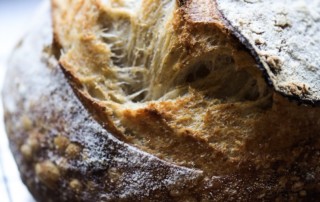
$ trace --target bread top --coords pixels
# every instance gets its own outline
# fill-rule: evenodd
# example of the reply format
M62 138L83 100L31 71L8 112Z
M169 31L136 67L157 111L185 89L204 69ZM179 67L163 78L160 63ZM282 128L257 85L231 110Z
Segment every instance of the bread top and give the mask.
M37 20L24 38L19 44L10 59L9 66L3 89L3 100L5 108L5 120L8 137L10 141L10 148L14 155L22 179L37 201L130 201L134 200L139 201L148 199L157 201L168 199L171 190L183 191L193 189L202 177L202 171L171 164L116 139L114 135L100 125L78 99L52 53L51 45L52 41L52 34L51 21L48 2L44 1L43 10L39 14ZM175 197L181 198L180 193L174 193Z
M138 38L144 38L145 41L138 41L127 44L127 52L132 53L125 56L125 60L135 61L134 54L138 54L144 58L153 58L148 55L153 53L136 53L132 46L137 44L141 45L149 41L156 41L151 34L147 40L142 35L146 30L135 30L131 29L140 26L139 21L145 23L143 27L153 27L152 32L170 36L170 25L163 29L166 25L162 23L170 22L181 30L182 24L187 24L192 27L210 23L214 27L219 28L236 37L240 42L255 59L257 64L268 83L274 90L286 97L308 104L317 104L319 99L319 80L317 72L319 65L317 34L319 30L319 20L320 6L318 0L308 1L303 0L279 2L269 1L210 1L206 0L198 1L164 1L148 3L144 1L99 1L93 4L99 4L98 12L104 12L113 17L112 21L118 21L114 16L120 16L122 23L127 22L121 38L132 32ZM97 25L96 30L91 29L94 36L101 38L100 32L110 26L100 21L109 19L97 20L86 21L90 26ZM147 97L166 94L169 90L168 86L177 85L177 81L171 81L165 86L158 87L150 93L150 89ZM65 40L71 42L70 36L62 35L57 41ZM172 14L178 10L183 13L178 17ZM81 26L77 28L74 25L65 29L83 29ZM154 49L157 44L148 44L150 50ZM154 80L150 78L144 80L144 86L150 81ZM99 16L100 14L92 12L90 16ZM191 48L192 42L185 38ZM77 34L85 30L75 30ZM164 8L155 6L164 4ZM131 19L140 19L133 23ZM152 13L156 8L159 13ZM72 20L64 19L64 21L75 22ZM112 33L119 36L113 29ZM119 14L116 9L122 9ZM215 38L213 34L208 38ZM189 52L196 52L190 48ZM143 5L148 7L148 12ZM191 34L190 30L185 32ZM178 78L175 75L172 79ZM293 5L288 7L288 3ZM67 16L75 15L71 13ZM207 30L207 34L211 32Z
M259 67L249 52L233 35L216 12L211 1L88 1L58 1L53 1L54 35L53 51L66 78L57 66L57 61L49 52L51 31L49 23L45 23L25 39L12 58L13 63L8 78L19 78L14 81L7 80L5 89L6 121L10 139L21 173L31 190L45 200L49 198L64 201L134 200L187 201L258 200L291 200L304 197L311 200L318 198L320 179L319 161L320 157L319 126L319 109L290 102L267 86ZM49 46L43 50L44 43Z
M318 109L299 107L278 95L267 85L259 68L259 64L245 47L234 37L234 33L228 28L217 9L217 3L208 0L194 1L151 0L137 1L61 1L53 0L53 8L54 32L56 47L61 48L58 58L61 65L73 84L76 92L88 109L95 114L97 120L118 138L145 151L174 164L200 170L211 175L220 175L233 173L243 165L267 166L273 162L263 157L274 152L278 155L273 161L288 159L286 151L302 139L314 136L318 131ZM299 120L299 125L294 124Z
M320 77L319 73L320 67L320 61L319 56L320 48L319 44L320 18L320 2L317 0L291 0L281 1L265 0L261 1L257 0L247 0L243 1L231 0L217 0L217 5L230 29L233 30L234 35L242 41L251 51L256 58L270 83L276 91L284 95L308 104L318 104L320 99Z

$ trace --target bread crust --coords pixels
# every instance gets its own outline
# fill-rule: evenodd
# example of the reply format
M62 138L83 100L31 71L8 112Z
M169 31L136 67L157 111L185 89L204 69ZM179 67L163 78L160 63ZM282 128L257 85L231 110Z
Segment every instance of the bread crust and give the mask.
M37 200L42 201L208 201L276 201L292 200L311 201L319 198L320 172L318 168L320 157L319 137L320 109L307 106L301 106L290 102L268 88L262 93L249 99L234 97L231 92L224 101L221 97L220 91L214 91L211 97L207 95L196 85L190 85L191 90L181 97L164 100L153 100L137 107L121 109L121 106L107 103L94 94L87 93L84 82L73 65L67 66L67 61L63 62L57 48L65 46L60 34L55 33L55 46L51 47L52 39L51 19L47 12L45 20L32 30L11 57L8 78L16 79L6 79L3 95L4 99L6 128L12 149L23 180ZM192 57L197 54L198 43L191 43L192 36L206 36L203 30L226 35L232 50L245 59L239 66L257 68L251 57L232 36L217 17L209 18L199 14L201 10L211 16L212 1L201 1L201 6L196 6L200 1L179 1L177 5L182 6L176 11L177 15L174 22L185 46L194 50L188 57ZM261 74L248 68L250 72L243 78L253 77L261 80ZM121 118L121 124L131 131L131 136L114 121ZM230 69L233 75L238 75L239 70ZM250 86L249 90L254 91L254 87ZM118 115L113 112L119 109ZM90 37L84 39L90 41Z
M288 1L284 2L264 1L240 1L228 0L230 1L216 0L217 8L223 17L226 26L230 29L232 34L238 38L248 49L255 58L261 69L264 73L265 78L274 89L282 95L299 102L314 105L319 105L319 94L318 83L319 79L317 74L319 66L318 55L317 34L320 28L318 16L320 12L320 6L318 1ZM245 8L248 12L242 12Z
M11 78L15 78L15 83L7 80L4 89L5 121L11 148L13 152L24 182L38 201L126 201L147 199L152 200L169 200L171 188L178 188L177 182L181 183L181 189L187 187L194 187L203 172L181 167L170 164L132 147L116 139L93 119L77 98L50 50L51 36L50 18L47 12L45 16L46 20L38 25L24 40L11 58L11 67L7 74ZM10 94L16 91L20 94ZM24 71L27 65L28 71ZM29 57L24 56L29 53Z

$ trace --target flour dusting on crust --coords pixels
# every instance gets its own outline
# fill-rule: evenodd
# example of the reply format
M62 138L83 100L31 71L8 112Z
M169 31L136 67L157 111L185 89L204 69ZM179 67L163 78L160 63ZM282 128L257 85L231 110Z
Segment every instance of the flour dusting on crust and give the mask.
M281 1L265 0L250 1L240 0L216 0L218 7L225 19L231 26L231 30L235 32L235 35L247 45L261 62L269 80L272 84L275 90L286 96L295 98L307 103L319 103L320 99L320 45L320 2L317 0L285 0Z

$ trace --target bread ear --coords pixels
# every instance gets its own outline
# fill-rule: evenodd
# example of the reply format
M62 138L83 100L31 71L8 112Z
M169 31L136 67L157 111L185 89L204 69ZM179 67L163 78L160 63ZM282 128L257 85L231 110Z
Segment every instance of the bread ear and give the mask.
M96 121L99 114L93 115L88 112L94 113L88 109L74 92L73 84L66 77L55 58L49 50L52 40L51 20L48 6L37 26L30 31L21 44L14 52L11 57L3 92L5 112L5 121L11 149L15 157L22 179L37 201L114 201L120 199L124 201L139 200L155 200L170 199L171 185L178 189L193 188L202 177L202 171L178 166L171 164L135 148L115 138L110 130L108 131ZM175 186L179 180L181 187ZM97 107L96 112L101 109Z
M235 6L243 1L223 1L195 0L191 1L157 0L112 0L108 1L86 0L52 0L52 16L47 12L40 26L33 28L12 55L3 93L6 128L13 153L24 181L37 200L42 201L225 201L232 200L265 201L317 200L319 193L319 138L320 108L292 103L268 86L263 77L263 71L271 77L261 58L256 58L258 52L251 43L250 38L238 31L232 21L228 22L223 5ZM270 58L270 64L278 65L277 58ZM247 8L239 7L243 13ZM260 45L264 40L257 40Z

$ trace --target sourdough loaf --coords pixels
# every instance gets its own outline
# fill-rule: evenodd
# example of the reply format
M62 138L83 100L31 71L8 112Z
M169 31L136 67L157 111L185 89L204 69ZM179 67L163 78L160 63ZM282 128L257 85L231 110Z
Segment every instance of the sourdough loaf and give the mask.
M293 53L299 55L298 59L289 53L291 43L284 43L288 49L272 49L289 33L296 33L296 24L303 18L297 18L288 26L280 26L279 30L273 29L270 23L277 5L273 5L268 12L259 11L251 15L244 11L268 5L269 1L227 1L191 0L185 1L163 0L100 0L51 0L51 12L47 11L38 26L34 27L19 45L11 57L8 74L3 91L6 127L11 146L23 180L38 201L255 201L315 200L319 197L320 189L319 175L320 145L318 134L320 130L320 108L308 105L317 102L317 73L308 77L307 67L319 61L304 58L315 53L316 46ZM316 33L309 30L318 30L319 25L315 19L304 34L316 41ZM260 39L251 33L249 25L257 23L262 28ZM294 8L285 10L290 20L295 12ZM297 71L290 65L290 61L302 65ZM287 82L295 86L295 90L280 86ZM318 5L306 11L318 14ZM271 50L272 55L261 54ZM304 46L297 41L300 50ZM242 25L240 19L248 23Z

